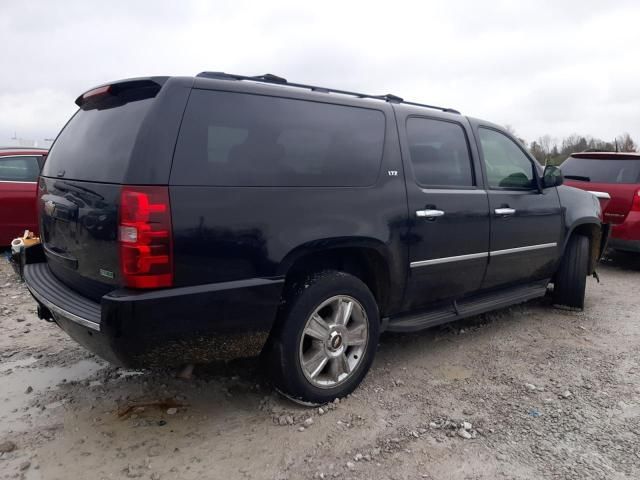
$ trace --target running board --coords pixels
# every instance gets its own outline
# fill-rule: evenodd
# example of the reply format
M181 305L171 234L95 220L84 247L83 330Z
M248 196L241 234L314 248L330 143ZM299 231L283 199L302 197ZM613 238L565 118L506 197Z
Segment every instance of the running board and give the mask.
M451 305L423 312L397 316L389 319L386 330L396 332L411 332L421 330L452 321L476 315L544 296L547 288L546 284L536 284L517 287L479 295L465 299L459 302L453 302Z

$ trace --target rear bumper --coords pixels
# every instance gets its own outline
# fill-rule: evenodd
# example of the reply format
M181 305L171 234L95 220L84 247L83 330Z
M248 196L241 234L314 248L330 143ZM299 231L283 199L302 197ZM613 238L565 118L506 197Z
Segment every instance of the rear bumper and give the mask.
M255 279L151 291L116 290L102 297L101 303L91 301L66 286L53 275L46 263L35 263L24 266L25 283L38 303L41 317L52 319L75 340L91 351L115 364L138 368L172 366L187 363L202 363L258 354L264 345L275 319L283 284L283 280Z
M640 240L627 240L623 239L611 238L609 241L608 246L613 249L640 253Z
M634 211L630 211L623 224L612 225L611 237L609 242L609 246L615 249L632 251L636 252L640 252L640 212Z
M46 263L42 263L28 264L23 266L23 274L27 287L34 298L52 314L56 317L63 317L88 329L99 332L101 328L101 305L85 298L75 292L57 280L50 271Z

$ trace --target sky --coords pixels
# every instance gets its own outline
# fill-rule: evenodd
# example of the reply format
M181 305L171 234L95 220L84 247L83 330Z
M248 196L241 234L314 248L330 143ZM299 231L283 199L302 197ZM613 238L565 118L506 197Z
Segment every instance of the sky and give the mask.
M409 100L455 108L464 114L511 126L528 142L546 134L559 138L575 133L609 140L625 131L640 141L640 4L637 0L439 1L277 1L212 0L62 1L0 0L0 56L3 66L0 78L0 146L13 137L40 139L55 137L75 110L74 98L92 87L117 79L155 75L194 75L204 69L250 75L272 73L293 81L375 94L392 93Z

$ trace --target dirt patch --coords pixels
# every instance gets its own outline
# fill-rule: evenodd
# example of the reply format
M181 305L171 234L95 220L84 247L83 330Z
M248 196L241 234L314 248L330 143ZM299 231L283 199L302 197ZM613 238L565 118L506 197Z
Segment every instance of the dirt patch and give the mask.
M611 255L600 268L601 284L589 278L587 308L583 313L556 310L544 299L412 335L383 334L374 366L361 387L347 399L318 408L301 408L275 394L260 373L256 359L196 368L193 381L178 380L173 372L137 372L115 368L83 350L54 325L36 319L34 302L3 259L0 264L0 443L16 447L0 451L0 478L51 479L92 478L200 479L204 478L289 479L310 478L373 479L640 478L640 313L637 308L640 262L634 256Z

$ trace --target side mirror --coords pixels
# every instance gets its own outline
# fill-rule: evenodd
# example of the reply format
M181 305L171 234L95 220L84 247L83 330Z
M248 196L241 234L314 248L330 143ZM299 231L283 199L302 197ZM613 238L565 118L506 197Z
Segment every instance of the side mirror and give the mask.
M542 181L542 189L556 187L562 185L564 180L563 175L561 169L556 166L547 165L544 170Z

